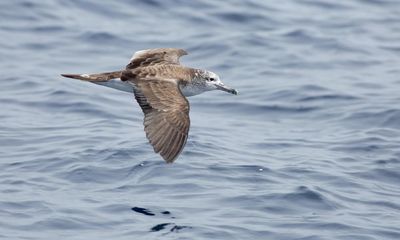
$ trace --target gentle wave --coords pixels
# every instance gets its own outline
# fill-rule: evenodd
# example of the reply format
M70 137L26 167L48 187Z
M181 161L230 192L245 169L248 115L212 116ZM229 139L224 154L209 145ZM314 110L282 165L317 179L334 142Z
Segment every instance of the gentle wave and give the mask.
M41 239L56 238L79 239L343 239L400 239L399 217L400 145L399 70L399 3L395 1L362 0L341 2L330 0L287 1L279 4L272 1L193 2L177 0L168 2L152 0L105 2L83 1L25 1L1 1L0 6L0 67L2 74L0 85L0 231L0 239ZM60 73L86 73L123 69L135 51L155 47L177 47L186 49L190 54L180 59L184 65L208 69L218 73L226 84L239 90L238 96L216 91L189 98L191 106L191 128L186 147L174 164L165 164L159 155L154 153L143 130L143 114L132 95L73 80L61 78Z

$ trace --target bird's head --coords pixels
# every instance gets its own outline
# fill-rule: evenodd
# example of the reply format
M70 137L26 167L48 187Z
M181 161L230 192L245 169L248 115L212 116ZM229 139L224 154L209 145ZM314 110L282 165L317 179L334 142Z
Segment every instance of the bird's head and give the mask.
M238 94L238 91L225 85L220 79L220 78L216 73L209 71L201 71L200 74L201 79L202 83L208 91L213 90L220 90L236 95Z

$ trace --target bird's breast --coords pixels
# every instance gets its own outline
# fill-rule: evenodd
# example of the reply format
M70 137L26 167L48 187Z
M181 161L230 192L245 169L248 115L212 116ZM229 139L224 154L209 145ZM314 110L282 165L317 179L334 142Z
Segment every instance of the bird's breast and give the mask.
M204 92L205 90L199 86L197 85L191 84L187 84L185 85L179 85L181 91L184 96L188 97L200 94Z

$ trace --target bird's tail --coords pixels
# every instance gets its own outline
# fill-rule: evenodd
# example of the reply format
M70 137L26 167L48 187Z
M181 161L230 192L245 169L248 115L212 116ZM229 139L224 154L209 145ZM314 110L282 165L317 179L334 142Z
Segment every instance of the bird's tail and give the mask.
M112 79L119 78L121 77L122 71L115 71L113 72L109 72L93 74L61 74L61 76L69 78L77 79L85 81L94 82L100 82L107 81Z

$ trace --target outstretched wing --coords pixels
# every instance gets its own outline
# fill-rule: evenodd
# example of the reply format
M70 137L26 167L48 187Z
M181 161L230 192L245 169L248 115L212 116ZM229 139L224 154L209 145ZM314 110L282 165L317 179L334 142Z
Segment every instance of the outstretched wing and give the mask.
M135 86L134 93L136 99L144 113L144 128L148 139L153 147L155 152L160 154L167 163L172 163L181 152L185 145L187 140L190 125L189 112L189 104L187 100L182 94L179 88L176 80L154 79L139 80L132 80Z
M188 55L186 51L182 49L170 48L159 48L155 49L142 50L135 53L130 60L129 64L126 67L126 69L133 69L139 67L151 66L155 65L168 64L175 64L179 65L179 58L184 55Z

